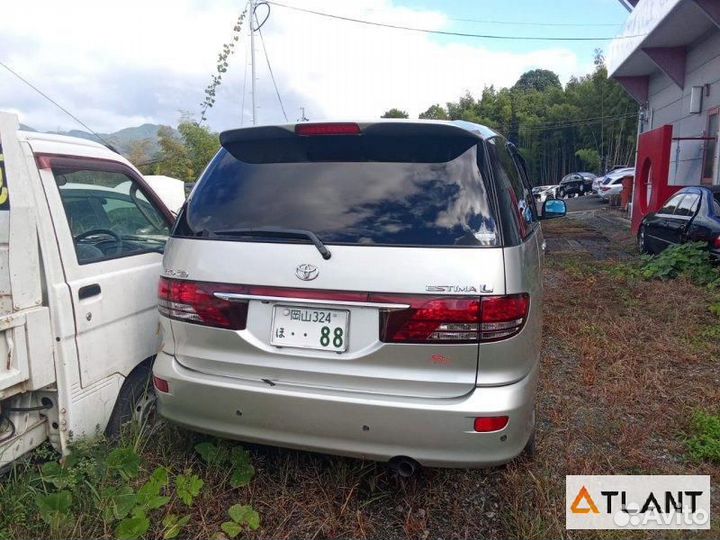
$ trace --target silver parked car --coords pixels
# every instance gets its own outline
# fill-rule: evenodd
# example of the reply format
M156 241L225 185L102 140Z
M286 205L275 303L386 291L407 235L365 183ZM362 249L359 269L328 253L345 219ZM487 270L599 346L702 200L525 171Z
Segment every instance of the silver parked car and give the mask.
M488 128L464 122L394 121L363 123L332 123L255 127L222 132L220 150L195 187L179 216L165 254L158 301L165 340L153 367L159 410L166 419L194 430L239 440L409 464L458 467L491 465L509 461L532 444L541 331L543 240L524 165L514 146ZM543 206L547 217L565 215L565 202L553 199Z

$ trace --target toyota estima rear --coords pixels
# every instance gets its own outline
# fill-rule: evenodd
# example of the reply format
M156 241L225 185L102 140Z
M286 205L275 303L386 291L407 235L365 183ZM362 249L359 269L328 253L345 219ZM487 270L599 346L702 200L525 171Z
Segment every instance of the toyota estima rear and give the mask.
M520 157L504 139L485 127L467 123L397 122L306 124L238 129L221 134L222 147L197 184L181 213L166 249L158 296L165 341L153 368L161 415L170 420L198 431L241 440L380 460L407 459L434 466L479 466L507 462L532 442L542 306L541 267L543 245L533 199Z

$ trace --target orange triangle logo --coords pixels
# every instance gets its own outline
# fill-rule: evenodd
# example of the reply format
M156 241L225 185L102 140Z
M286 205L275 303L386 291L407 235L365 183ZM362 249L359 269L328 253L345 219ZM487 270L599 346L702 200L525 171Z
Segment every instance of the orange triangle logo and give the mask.
M576 514L599 513L599 511L597 507L585 486L582 486L576 497L571 505L571 511ZM587 506L583 507L580 507L580 503L584 500Z

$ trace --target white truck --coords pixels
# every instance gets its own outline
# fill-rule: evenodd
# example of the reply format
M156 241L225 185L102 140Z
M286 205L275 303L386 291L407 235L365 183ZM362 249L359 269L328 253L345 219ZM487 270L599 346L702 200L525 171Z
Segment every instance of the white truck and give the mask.
M0 112L0 468L47 440L63 454L71 441L105 432L114 436L123 422L145 413L153 399L148 383L153 357L161 345L155 299L164 245L174 217L133 166L124 158L96 142L55 135L19 131L17 116Z

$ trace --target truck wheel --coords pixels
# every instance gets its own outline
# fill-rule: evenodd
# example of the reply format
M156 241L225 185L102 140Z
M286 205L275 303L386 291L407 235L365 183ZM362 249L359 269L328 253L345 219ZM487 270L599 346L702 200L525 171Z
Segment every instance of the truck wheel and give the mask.
M136 423L140 426L151 424L155 417L155 402L156 398L152 384L152 364L148 362L138 365L125 380L120 391L105 431L106 436L111 439L119 438L124 424L131 421Z

